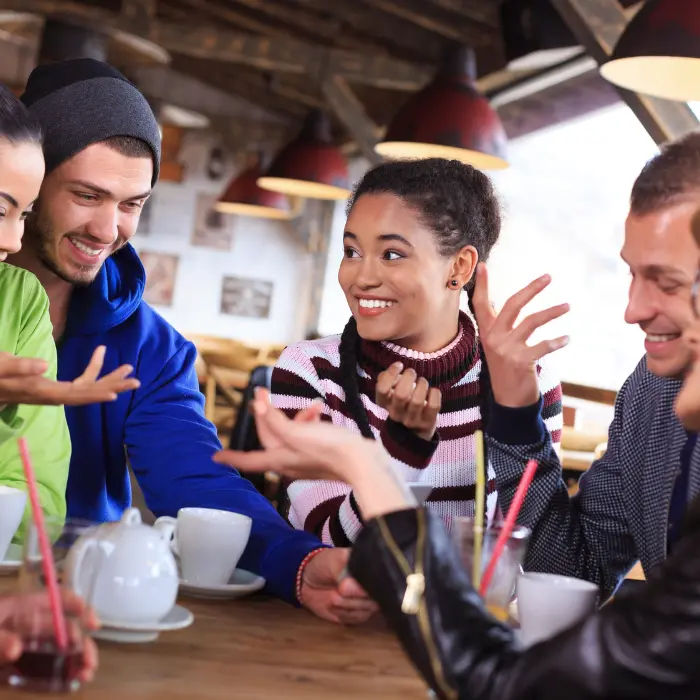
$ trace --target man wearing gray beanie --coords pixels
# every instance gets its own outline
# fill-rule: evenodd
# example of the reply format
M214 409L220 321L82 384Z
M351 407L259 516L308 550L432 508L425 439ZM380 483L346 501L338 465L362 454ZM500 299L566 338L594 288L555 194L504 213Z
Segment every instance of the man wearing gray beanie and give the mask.
M214 426L205 419L195 368L196 348L142 301L146 272L129 242L136 230L141 210L158 178L161 144L158 124L144 96L123 76L109 65L88 58L38 66L31 74L22 100L43 125L46 177L32 215L27 220L23 250L9 261L36 274L48 294L58 353L58 378L72 382L79 376L98 344L107 346L104 369L107 373L126 363L133 366L142 387L107 404L66 409L73 447L67 492L68 516L97 521L115 521L132 502L127 459L144 493L148 507L156 516L175 515L184 506L236 511L252 517L252 532L239 566L265 577L268 592L296 604L301 603L322 618L338 622L361 622L376 608L353 579L340 579L348 557L347 550L324 548L315 536L291 529L262 495L236 472L213 462L212 456L221 449ZM321 548L319 556L308 556Z

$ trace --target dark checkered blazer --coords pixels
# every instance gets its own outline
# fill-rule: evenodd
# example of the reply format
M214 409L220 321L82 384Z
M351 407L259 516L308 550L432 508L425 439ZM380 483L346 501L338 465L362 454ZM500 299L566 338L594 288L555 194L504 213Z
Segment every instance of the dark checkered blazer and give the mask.
M500 504L504 512L508 510L527 460L533 458L539 461L540 467L526 498L518 522L533 529L525 565L525 569L579 577L598 583L604 598L612 594L630 568L640 559L646 574L665 559L669 508L674 481L680 467L680 457L687 435L674 413L674 403L682 382L655 376L649 372L643 359L621 389L616 402L614 420L610 426L607 453L581 477L579 494L570 499L562 475L561 466L547 432L544 443L524 446L507 446L489 438L489 458L496 472ZM692 456L689 495L691 499L700 491L700 449L696 448Z

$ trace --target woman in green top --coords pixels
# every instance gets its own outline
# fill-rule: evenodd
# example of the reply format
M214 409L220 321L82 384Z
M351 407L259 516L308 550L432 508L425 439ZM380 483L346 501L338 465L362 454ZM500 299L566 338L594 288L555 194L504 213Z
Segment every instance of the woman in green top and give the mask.
M23 104L4 86L0 85L0 485L25 488L25 480L15 438L22 436L26 438L32 453L43 509L47 514L65 517L65 494L70 458L70 439L62 404L74 405L112 400L121 392L138 388L138 381L127 378L133 368L125 366L98 380L104 356L104 348L98 348L85 373L75 382L56 382L56 352L48 309L48 299L37 279L31 273L2 263L6 257L20 249L25 219L38 195L44 172L40 126L27 112Z

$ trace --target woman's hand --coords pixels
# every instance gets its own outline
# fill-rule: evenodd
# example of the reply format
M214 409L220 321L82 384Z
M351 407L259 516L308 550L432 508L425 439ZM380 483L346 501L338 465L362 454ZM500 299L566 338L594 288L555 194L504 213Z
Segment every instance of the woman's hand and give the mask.
M270 404L268 391L261 389L256 392L253 408L259 437L265 449L261 451L242 452L227 450L215 454L214 461L252 472L273 472L292 479L328 479L342 481L351 485L363 516L367 519L400 509L417 506L415 499L401 477L394 473L390 459L380 443L366 439L346 428L315 420L291 420L281 411Z
M431 440L436 431L437 419L441 406L441 392L436 388L430 388L428 381L422 377L418 378L417 373L411 368L404 371L402 363L396 362L378 376L376 387L376 401L379 406L387 410L389 418L411 430L424 440Z
M532 405L538 401L540 394L536 366L537 361L542 357L566 346L570 339L566 336L542 341L530 347L527 342L533 332L547 323L569 312L569 304L561 304L529 315L516 326L516 320L524 307L550 284L551 280L548 274L535 280L507 300L500 313L496 313L489 299L487 267L481 262L477 267L476 285L472 300L480 337L488 365L494 398L497 403L503 406L516 408Z
M32 621L32 626L45 623L47 631L53 630L53 622L48 594L38 593L30 596L14 596L0 597L0 666L16 661L23 652L22 639L15 629L17 619L26 613L27 619ZM63 599L63 608L69 623L69 634L82 642L84 666L79 677L80 682L88 682L92 680L98 665L98 652L96 644L85 632L99 629L99 622L93 611L78 597L64 588L61 592Z
M95 351L84 373L72 382L55 381L42 376L47 368L46 363L41 360L36 360L0 353L0 406L14 404L49 405L66 405L73 406L112 401L121 393L136 389L141 385L137 379L127 377L134 369L129 365L124 365L102 378L98 378L103 366L106 348L100 345Z

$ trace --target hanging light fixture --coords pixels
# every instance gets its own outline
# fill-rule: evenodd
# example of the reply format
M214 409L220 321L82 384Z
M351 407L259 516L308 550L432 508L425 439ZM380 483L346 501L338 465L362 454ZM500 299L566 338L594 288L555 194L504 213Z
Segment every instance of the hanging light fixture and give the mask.
M234 177L213 208L220 213L252 217L285 220L290 220L295 214L289 200L285 195L260 188L257 183L262 171L260 160L256 158L256 161L240 174Z
M332 142L330 122L326 114L320 110L313 110L308 116L298 136L279 153L266 173L257 182L261 188L284 194L313 199L334 200L346 199L349 195L349 175L347 161L341 152Z
M558 64L584 52L571 31L549 0L503 0L500 7L500 20L508 70L538 70Z
M502 169L508 167L505 157L507 137L498 114L475 87L476 62L473 50L466 47L456 47L449 50L438 74L428 86L410 98L400 110L388 128L385 138L374 148L378 153L389 158L416 158L439 157L460 160L480 169Z
M630 22L618 41L610 60L599 69L603 77L619 87L655 97L686 102L700 100L700 3L696 0L647 0Z

